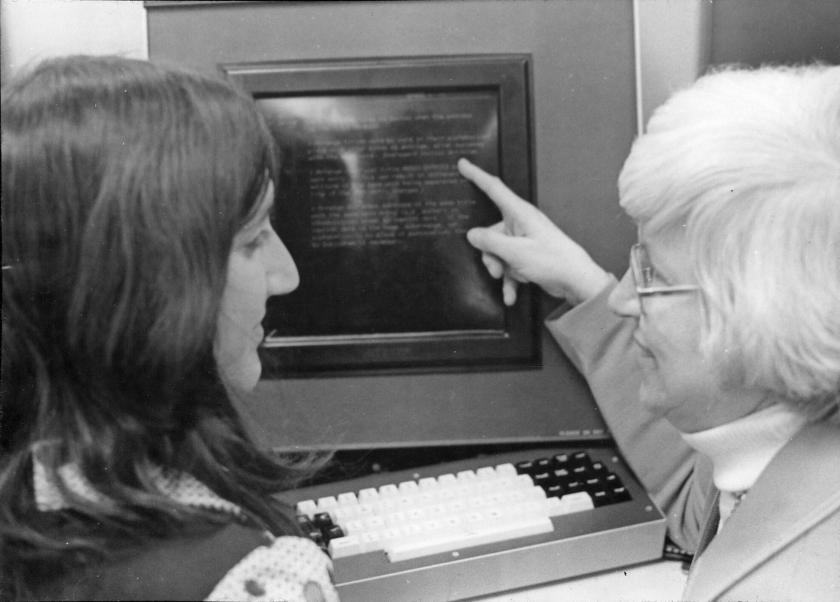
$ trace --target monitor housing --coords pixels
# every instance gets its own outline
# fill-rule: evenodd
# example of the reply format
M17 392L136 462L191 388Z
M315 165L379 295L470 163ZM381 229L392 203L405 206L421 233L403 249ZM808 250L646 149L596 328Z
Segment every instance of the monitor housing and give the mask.
M326 66L344 63L428 59L430 71L442 64L441 57L527 55L532 185L506 181L519 196L538 199L539 208L608 271L620 276L627 268L627 250L636 239L636 228L618 206L616 179L637 131L633 3L610 0L579 2L425 0L421 2L182 2L147 5L149 55L152 60L178 63L213 75L232 65L261 68L277 61ZM235 400L265 445L280 450L323 449L381 451L386 460L397 456L397 448L410 447L423 457L444 448L490 444L589 443L605 440L609 433L584 380L540 322L539 337L541 367L491 363L454 370L431 366L421 369L317 370L281 377L267 368L255 391ZM542 317L547 317L561 302L536 291ZM320 78L314 71L310 78L316 87ZM622 384L631 396L634 384ZM500 133L509 125L500 120Z

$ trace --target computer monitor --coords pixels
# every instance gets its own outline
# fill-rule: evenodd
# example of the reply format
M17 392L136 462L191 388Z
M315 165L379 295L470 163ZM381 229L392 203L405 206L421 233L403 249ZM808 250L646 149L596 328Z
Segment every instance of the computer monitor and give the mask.
M536 296L525 286L515 307L505 307L499 288L464 235L471 226L489 226L502 218L490 199L458 174L456 161L463 156L514 184L532 201L529 57L521 54L222 65L222 70L252 93L276 140L281 168L272 223L298 265L302 283L294 293L270 299L265 321L264 372L271 377L332 372L364 373L469 370L511 366L539 368L540 358Z

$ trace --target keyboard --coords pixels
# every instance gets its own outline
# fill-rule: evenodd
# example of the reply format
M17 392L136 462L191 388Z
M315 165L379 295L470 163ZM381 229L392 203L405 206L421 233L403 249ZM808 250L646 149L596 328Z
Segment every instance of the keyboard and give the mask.
M297 507L298 519L305 532L333 558L335 583L343 601L457 600L525 587L662 558L666 521L621 459L611 448L562 449L544 448L501 453L374 475L295 490L282 497Z

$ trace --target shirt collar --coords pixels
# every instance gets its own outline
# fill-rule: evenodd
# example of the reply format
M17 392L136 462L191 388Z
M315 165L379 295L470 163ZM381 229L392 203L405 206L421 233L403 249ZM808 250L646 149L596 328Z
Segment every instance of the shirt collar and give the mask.
M736 420L710 429L693 433L683 433L682 437L691 447L709 457L713 464L713 478L715 486L720 490L730 492L748 491L775 455L802 427L806 421L805 417L785 404L778 403Z
M34 445L32 454L33 468L33 487L36 506L39 511L53 511L62 510L70 507L65 491L85 501L100 504L108 504L108 498L94 488L75 463L64 463L54 472L48 471L42 455L48 451L44 445ZM220 497L193 476L185 472L166 470L153 465L148 472L154 486L166 497L180 504L217 510L237 515L242 514L239 506Z

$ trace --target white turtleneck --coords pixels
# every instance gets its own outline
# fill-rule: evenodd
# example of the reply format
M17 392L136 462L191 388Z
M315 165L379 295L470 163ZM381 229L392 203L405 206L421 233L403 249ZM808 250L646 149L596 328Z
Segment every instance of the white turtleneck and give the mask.
M783 404L777 404L731 422L703 431L682 434L683 439L694 449L710 458L713 464L713 481L720 493L720 526L722 526L740 500L752 486L775 455L802 427L806 421L801 414Z

